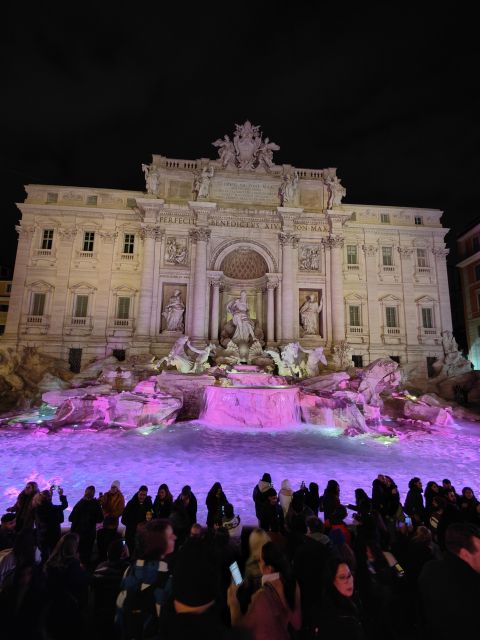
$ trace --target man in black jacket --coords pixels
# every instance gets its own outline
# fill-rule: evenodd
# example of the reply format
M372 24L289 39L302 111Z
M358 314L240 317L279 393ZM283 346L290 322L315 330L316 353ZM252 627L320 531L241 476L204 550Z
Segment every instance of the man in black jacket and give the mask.
M85 490L84 497L76 503L69 517L69 521L72 523L71 530L79 535L79 552L80 560L84 566L88 566L91 558L92 550L96 534L96 525L103 521L103 512L99 502L95 497L95 486L88 486Z
M478 604L480 600L480 529L469 523L454 523L447 528L445 539L446 550L444 559L426 562L419 577L419 589L421 604L421 622L424 633L422 637L437 640L466 637L478 626Z
M125 533L125 537L128 547L131 556L135 556L135 539L138 524L147 520L147 512L151 511L153 514L153 506L151 498L148 495L148 486L142 485L137 492L129 501L126 506L121 519L126 528Z

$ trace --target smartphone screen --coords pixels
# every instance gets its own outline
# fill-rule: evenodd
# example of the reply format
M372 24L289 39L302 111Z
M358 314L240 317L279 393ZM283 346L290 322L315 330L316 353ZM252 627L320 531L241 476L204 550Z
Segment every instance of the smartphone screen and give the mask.
M242 578L241 573L238 566L238 564L235 560L230 566L230 571L232 575L233 580L236 585L238 585L242 583Z
M411 518L407 516L405 518L405 523L408 527L409 526L412 524Z

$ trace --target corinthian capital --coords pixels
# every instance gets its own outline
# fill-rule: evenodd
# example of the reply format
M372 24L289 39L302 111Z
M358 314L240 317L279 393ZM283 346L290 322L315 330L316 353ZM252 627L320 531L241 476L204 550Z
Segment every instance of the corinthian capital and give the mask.
M448 256L449 252L449 249L447 248L433 248L432 251L433 254L438 257L444 257Z
M331 235L326 238L323 239L323 244L328 247L332 249L337 248L343 248L345 239L343 236L339 236Z
M160 227L156 226L146 225L142 225L140 232L141 239L150 238L155 239L161 239L164 233L164 232Z
M378 248L376 245L362 245L362 248L367 257L373 257L377 254Z
M290 245L297 248L299 240L299 236L292 234L288 232L280 232L279 235L280 242L283 246Z
M200 241L207 242L211 235L211 231L209 228L201 227L190 230L189 234L191 239L195 243Z
M402 258L409 258L413 255L414 251L414 247L404 247L398 246L397 249Z
M28 238L29 237L34 234L35 228L35 227L31 225L16 225L15 228L19 236L24 236Z

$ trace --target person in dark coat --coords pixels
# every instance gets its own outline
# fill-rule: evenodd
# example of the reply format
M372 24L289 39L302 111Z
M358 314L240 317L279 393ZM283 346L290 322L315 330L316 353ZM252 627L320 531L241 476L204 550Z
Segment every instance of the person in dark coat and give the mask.
M37 534L37 544L41 554L42 562L46 562L55 547L61 536L61 525L64 521L64 511L68 506L68 502L61 487L57 488L60 504L55 506L52 502L52 494L54 489L53 487L49 490L45 490L36 495L33 501L33 504Z
M340 504L340 486L338 482L333 479L329 479L323 494L323 505L324 519L326 528L330 527L330 518L332 514L337 508Z
M109 545L115 540L123 538L118 529L118 520L113 516L108 516L104 518L102 528L98 529L96 533L98 556L98 561L102 562L107 560L107 554Z
M353 575L349 565L341 558L331 558L327 564L324 574L324 587L321 607L316 613L316 620L314 624L314 632L319 632L319 637L332 638L347 638L351 640L363 640L367 637L364 628L361 603L355 588Z
M137 528L138 524L147 520L147 512L153 512L153 506L151 498L148 495L148 486L142 485L137 492L128 502L124 510L121 520L125 527L125 538L131 556L134 556L136 551L135 540Z
M76 503L69 517L69 521L72 523L71 530L79 535L79 555L81 563L87 566L91 558L92 550L96 535L96 525L103 521L103 512L99 502L95 497L95 486L88 486L85 490L84 497Z
M445 537L446 554L442 560L433 560L425 564L420 574L418 583L420 596L421 622L421 637L427 640L449 640L453 638L466 638L472 636L472 631L478 627L478 604L480 596L480 529L471 523L458 523L448 526Z
M270 488L266 493L267 502L262 507L260 513L260 528L267 532L281 533L285 533L284 524L284 517L282 508L278 502L278 498L276 490L274 488Z
M422 483L421 479L417 477L413 477L408 483L409 491L408 491L404 505L404 512L411 517L414 528L425 523L425 511L424 507Z
M16 518L14 513L9 513L2 515L1 519L0 530L0 551L13 548L16 535Z
M254 488L253 490L252 497L255 507L255 513L258 520L260 520L260 513L263 507L267 501L266 492L273 487L271 476L269 473L264 473L262 477Z
M185 485L183 488L176 501L181 501L187 513L189 521L189 527L197 522L197 515L198 505L196 497L191 488L190 485Z
M160 519L169 518L172 509L173 501L173 497L171 493L167 484L163 483L159 486L158 491L153 503L154 515L155 518Z
M222 489L220 482L215 482L209 491L206 498L207 514L207 521L206 523L208 528L213 528L215 522L217 522L223 518L225 506L229 503Z

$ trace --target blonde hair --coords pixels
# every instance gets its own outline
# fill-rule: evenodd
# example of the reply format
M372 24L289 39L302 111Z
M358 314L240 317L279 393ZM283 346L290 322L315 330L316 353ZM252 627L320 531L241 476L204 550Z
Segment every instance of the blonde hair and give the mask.
M260 528L254 528L250 534L249 539L250 559L255 559L253 560L259 561L261 557L261 552L263 547L266 543L271 541L271 539L267 532Z

